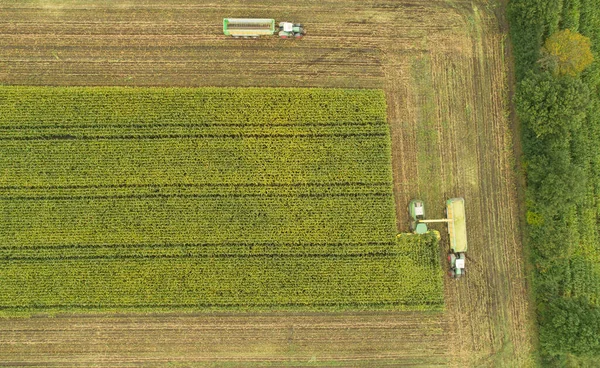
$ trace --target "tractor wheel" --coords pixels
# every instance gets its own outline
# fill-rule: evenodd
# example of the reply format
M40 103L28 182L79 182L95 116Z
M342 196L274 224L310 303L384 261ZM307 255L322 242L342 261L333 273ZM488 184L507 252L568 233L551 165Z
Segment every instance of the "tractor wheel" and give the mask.
M456 275L454 270L450 270L448 273L448 275L452 278L456 278Z

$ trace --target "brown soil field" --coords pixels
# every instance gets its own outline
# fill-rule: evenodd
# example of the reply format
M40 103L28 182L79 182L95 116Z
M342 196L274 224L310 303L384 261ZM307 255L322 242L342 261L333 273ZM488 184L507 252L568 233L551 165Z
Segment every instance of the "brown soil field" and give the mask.
M285 4L273 0L214 2L203 0L148 0L134 1L100 0L1 0L0 5L0 83L5 85L266 86L381 88L386 91L392 139L395 188L399 231L408 231L406 207L410 198L421 197L428 204L428 217L442 216L445 198L461 196L466 200L469 247L467 276L459 281L445 278L446 311L442 313L409 312L337 313L222 313L134 315L68 315L0 320L0 366L291 366L470 366L519 367L535 365L535 326L525 274L510 120L509 91L510 70L506 28L501 5L495 1L355 0L309 0ZM235 40L222 35L223 17L261 17L305 23L308 34L303 40L281 40L276 37L256 40Z

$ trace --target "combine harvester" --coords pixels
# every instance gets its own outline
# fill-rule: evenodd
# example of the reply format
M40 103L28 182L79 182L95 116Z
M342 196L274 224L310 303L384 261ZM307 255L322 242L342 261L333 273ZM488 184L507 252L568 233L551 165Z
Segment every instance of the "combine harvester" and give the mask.
M448 225L448 232L450 240L451 253L447 256L450 263L450 277L459 278L465 274L465 263L467 247L464 198L453 198L446 201L446 219L437 219L425 220L424 202L414 198L409 204L409 213L412 219L411 224L411 230L417 234L423 234L427 232L427 223L435 223L446 222Z
M236 38L257 38L261 36L278 34L280 38L302 38L306 33L302 24L296 24L289 22L280 22L277 28L275 25L275 20L273 19L231 18L223 18L223 30L224 34Z

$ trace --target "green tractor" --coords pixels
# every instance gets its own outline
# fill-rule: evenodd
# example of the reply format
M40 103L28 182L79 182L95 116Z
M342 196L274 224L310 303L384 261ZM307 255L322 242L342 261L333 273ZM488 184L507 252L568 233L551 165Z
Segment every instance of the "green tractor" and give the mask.
M424 202L419 199L414 199L409 202L409 206L408 208L411 219L410 230L416 234L424 234L428 232L427 224L419 221L424 220L425 216Z
M462 253L451 253L448 255L448 259L450 266L449 275L454 278L459 278L465 274L465 261L466 257L464 252Z
M306 33L306 32L302 24L287 22L279 22L279 31L278 33L279 37L284 39L289 38L295 38L297 39L303 37Z

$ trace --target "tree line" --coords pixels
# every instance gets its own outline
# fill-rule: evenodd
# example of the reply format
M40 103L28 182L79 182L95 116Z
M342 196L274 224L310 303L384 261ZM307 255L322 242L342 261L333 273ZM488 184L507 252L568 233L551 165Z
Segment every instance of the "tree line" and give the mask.
M591 366L600 356L600 178L600 68L597 55L600 50L600 10L596 0L513 0L508 7L511 39L514 53L517 82L515 105L522 126L523 164L527 181L526 196L526 245L531 255L533 273L532 277L540 335L540 354L544 366Z

